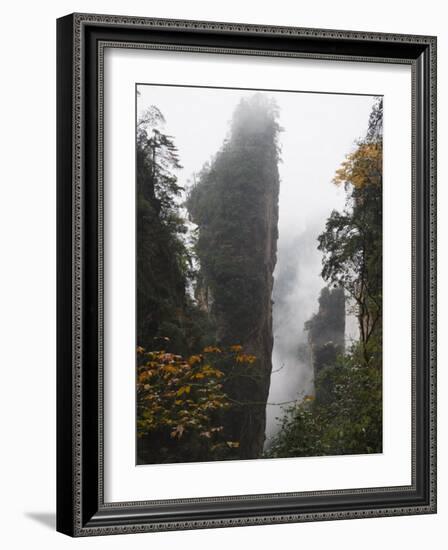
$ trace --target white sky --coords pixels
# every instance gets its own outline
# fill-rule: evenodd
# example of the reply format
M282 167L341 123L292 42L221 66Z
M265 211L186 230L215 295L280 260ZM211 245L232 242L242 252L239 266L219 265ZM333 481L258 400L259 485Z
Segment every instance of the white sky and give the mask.
M356 140L365 136L374 97L368 96L290 92L263 92L275 98L279 108L279 123L283 129L279 139L282 161L279 166L280 178L278 258L274 278L281 278L282 270L291 270L291 261L295 267L295 283L282 308L274 303L274 335L273 370L282 369L272 376L269 402L280 402L293 399L312 391L312 377L308 367L297 360L297 343L307 338L302 325L317 311L319 291L325 284L320 276L321 254L317 249L317 236L323 231L326 220L333 209L341 210L345 202L345 190L332 184L332 178L347 154L353 149ZM137 116L150 105L156 105L166 118L165 132L174 138L183 168L178 175L180 184L185 185L220 148L226 136L233 111L241 98L253 94L254 90L242 90L139 85ZM276 433L276 417L282 414L279 406L267 406L267 436ZM356 326L349 318L346 327L353 332ZM295 251L294 243L299 243L301 250ZM291 251L298 258L291 260Z

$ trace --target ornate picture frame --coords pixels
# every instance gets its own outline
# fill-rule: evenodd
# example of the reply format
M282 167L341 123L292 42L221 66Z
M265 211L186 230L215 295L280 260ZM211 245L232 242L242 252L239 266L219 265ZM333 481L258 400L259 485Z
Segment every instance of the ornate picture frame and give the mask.
M82 536L342 519L436 513L436 37L314 29L84 14L72 14L57 20L57 210L58 252L57 449L57 530L71 536ZM412 243L411 304L412 308L411 407L412 411L411 484L399 485L250 494L242 494L154 499L149 488L145 500L105 501L104 456L104 400L105 396L104 361L104 215L104 77L104 53L107 48L199 53L310 60L407 65L412 69L412 110L409 114L412 128L411 162L412 184Z

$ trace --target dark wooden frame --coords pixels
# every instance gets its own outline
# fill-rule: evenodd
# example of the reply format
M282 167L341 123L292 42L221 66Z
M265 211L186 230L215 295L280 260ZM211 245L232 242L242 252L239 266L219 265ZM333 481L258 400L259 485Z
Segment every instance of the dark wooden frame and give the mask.
M78 536L290 522L430 513L436 512L436 375L435 371L436 355L436 235L436 38L432 37L190 21L167 20L84 14L72 14L57 21L57 159L58 302L57 497L57 530L72 536ZM411 486L364 489L189 499L158 502L129 502L114 504L104 502L102 472L102 237L102 56L104 47L136 47L258 55L408 64L412 66L413 183L413 256L412 260L413 316L413 366L412 408L413 412L412 481Z

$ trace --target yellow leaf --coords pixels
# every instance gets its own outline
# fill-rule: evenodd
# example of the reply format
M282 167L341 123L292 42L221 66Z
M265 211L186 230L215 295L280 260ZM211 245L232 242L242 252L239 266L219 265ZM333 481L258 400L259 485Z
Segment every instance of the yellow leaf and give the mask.
M230 350L236 352L238 352L242 350L243 349L241 345L234 345L230 347Z
M251 364L255 362L256 360L256 356L252 355L239 353L236 357L235 360L240 363L247 363Z
M200 355L193 355L188 359L188 363L191 365L193 365L197 363L202 361L202 356Z
M203 349L204 353L221 353L221 349L217 347L213 346L209 346Z

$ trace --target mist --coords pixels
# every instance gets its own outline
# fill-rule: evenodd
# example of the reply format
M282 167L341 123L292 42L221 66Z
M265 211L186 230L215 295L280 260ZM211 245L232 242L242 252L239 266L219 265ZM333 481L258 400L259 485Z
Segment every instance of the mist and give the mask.
M267 408L266 447L281 425L281 418L291 402L313 393L313 374L304 324L317 310L319 293L326 283L321 277L322 255L317 248L319 235L324 229L326 221L333 210L341 210L345 203L345 190L332 184L334 173L348 153L352 151L357 140L365 134L373 101L371 96L326 95L320 94L288 94L287 100L279 99L281 125L284 130L281 135L282 161L280 168L279 225L278 257L274 275L273 304L273 330L274 334L273 371ZM346 342L357 337L356 318L347 306L346 333Z
M345 191L331 183L335 172L347 154L353 150L357 139L362 138L366 133L370 111L374 100L373 96L367 96L302 92L263 92L274 98L279 108L279 122L283 130L278 137L281 151L279 210L279 231L277 262L274 273L273 304L273 324L274 342L272 358L273 368L267 409L266 446L280 427L278 419L289 402L302 398L313 391L313 378L304 324L317 310L319 293L325 284L321 276L322 256L317 247L317 240L332 210L341 210L345 202ZM179 183L187 190L202 167L220 148L228 133L232 113L241 99L255 92L247 90L212 89L139 85L138 115L151 105L157 105L166 119L166 132L174 137L183 169L178 173ZM346 341L356 337L356 323L351 313L346 320Z

